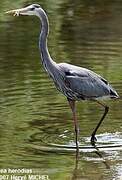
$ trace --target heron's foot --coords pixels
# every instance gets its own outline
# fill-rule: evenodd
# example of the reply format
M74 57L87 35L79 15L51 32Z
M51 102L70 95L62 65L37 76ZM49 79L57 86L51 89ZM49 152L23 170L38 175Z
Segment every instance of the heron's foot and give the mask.
M94 134L93 136L92 134L91 139L91 144L94 145L95 145L96 141L97 143L97 139Z

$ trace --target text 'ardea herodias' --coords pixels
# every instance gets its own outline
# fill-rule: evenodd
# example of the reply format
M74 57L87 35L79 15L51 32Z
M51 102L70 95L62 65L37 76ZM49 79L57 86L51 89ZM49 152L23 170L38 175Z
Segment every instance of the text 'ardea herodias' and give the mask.
M57 64L57 63L53 61L48 51L47 44L47 39L49 28L48 18L45 12L41 7L41 6L37 4L33 4L24 8L13 10L12 10L5 13L12 14L15 16L24 15L33 15L38 16L42 23L40 36L39 39L39 48L43 65L45 69L51 78L52 78L57 89L63 93L66 96L73 114L73 118L75 127L76 139L76 147L78 151L78 140L79 128L77 119L76 115L76 111L75 102L81 100L90 100L95 101L105 108L105 110L103 115L96 127L92 133L91 138L91 142L94 146L96 139L95 135L98 129L106 115L108 113L109 107L103 104L100 100L103 98L119 98L118 94L117 93L106 80L99 75L88 69L76 66L70 64L64 63Z

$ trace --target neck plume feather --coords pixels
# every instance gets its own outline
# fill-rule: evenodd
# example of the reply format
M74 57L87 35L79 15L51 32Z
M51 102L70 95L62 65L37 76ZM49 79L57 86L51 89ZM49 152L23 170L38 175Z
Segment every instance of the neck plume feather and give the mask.
M41 27L41 31L39 39L39 47L41 55L42 63L47 72L48 72L51 76L56 63L54 62L50 56L47 45L47 38L49 30L49 27L48 18L45 12L41 9L39 11L39 17L41 21L42 26Z

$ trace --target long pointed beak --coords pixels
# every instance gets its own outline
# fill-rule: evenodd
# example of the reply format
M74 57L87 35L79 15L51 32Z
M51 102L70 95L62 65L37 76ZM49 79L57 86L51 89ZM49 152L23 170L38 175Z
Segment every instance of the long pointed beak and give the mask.
M4 13L6 14L10 14L14 16L18 16L24 14L22 15L26 15L27 9L28 8L22 8L20 9L11 10Z

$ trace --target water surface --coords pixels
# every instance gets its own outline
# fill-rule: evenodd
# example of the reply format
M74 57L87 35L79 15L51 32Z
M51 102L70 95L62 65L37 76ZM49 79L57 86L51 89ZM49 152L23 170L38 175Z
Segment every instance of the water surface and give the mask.
M110 111L100 128L97 134L97 146L100 147L98 152L92 148L89 141L91 133L103 113L103 109L95 103L91 102L77 102L77 109L80 128L80 136L79 141L80 147L80 152L79 161L76 161L75 152L74 131L72 119L72 115L65 97L56 90L51 80L45 72L40 62L38 46L38 41L40 22L36 17L9 17L1 13L0 30L1 39L0 44L0 147L0 168L32 168L40 174L44 174L48 175L50 179L60 180L64 179L82 179L87 180L102 179L109 180L113 179L117 180L122 178L122 127L121 123L122 113L122 103L121 99L116 101L109 101L105 102L110 106ZM48 14L50 23L50 34L48 40L48 45L50 53L54 60L58 63L65 62L88 68L105 77L117 91L120 96L122 95L122 5L122 1L93 1L78 1L62 0L55 2L51 1L38 1ZM1 12L10 9L19 8L27 4L26 1L18 1L10 4L7 0L1 6Z

